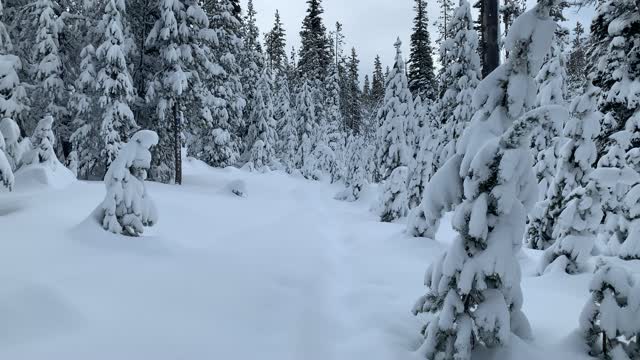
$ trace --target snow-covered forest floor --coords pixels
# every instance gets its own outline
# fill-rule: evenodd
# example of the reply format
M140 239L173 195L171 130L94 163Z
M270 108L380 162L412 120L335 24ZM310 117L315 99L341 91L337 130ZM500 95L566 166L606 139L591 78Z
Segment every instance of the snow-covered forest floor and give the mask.
M375 200L376 189L368 189L359 202L350 204L332 199L339 186L293 178L279 173L257 174L234 169L213 169L196 161L187 162L183 187L148 183L148 189L160 211L160 222L139 238L126 238L106 232L84 220L104 197L104 183L75 182L59 190L32 185L1 196L0 291L0 359L257 359L340 359L399 360L420 358L414 351L420 343L420 322L410 312L415 300L424 293L422 274L432 260L439 257L454 234L445 220L435 240L407 237L404 224L382 224L370 210ZM588 359L582 340L575 334L581 309L589 295L588 284L592 274L570 276L563 273L534 277L540 253L525 248L519 257L523 270L524 310L532 323L535 339L531 344L514 338L510 346L499 350L497 356L478 354L477 359ZM247 196L242 198L229 193L228 185L237 179L246 182Z

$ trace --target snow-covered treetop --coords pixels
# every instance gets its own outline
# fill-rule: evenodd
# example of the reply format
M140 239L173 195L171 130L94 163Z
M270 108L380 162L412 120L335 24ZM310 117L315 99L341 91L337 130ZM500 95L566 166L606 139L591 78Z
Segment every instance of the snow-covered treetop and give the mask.
M106 174L105 179L124 179L124 171L129 171L130 168L143 169L148 170L151 165L151 154L149 151L150 148L158 144L159 138L156 132L149 130L141 130L134 134L130 140L120 151L117 157L113 162Z

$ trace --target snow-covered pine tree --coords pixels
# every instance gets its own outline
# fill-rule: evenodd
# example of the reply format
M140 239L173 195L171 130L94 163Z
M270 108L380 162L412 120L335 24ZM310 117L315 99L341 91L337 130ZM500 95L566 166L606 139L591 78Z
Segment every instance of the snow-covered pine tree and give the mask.
M276 10L273 28L265 35L265 51L269 67L277 74L285 70L287 65L286 42L286 33L280 17L279 11Z
M438 3L439 11L438 17L435 23L438 31L438 37L435 44L440 45L446 41L455 34L451 29L451 24L454 13L456 8L455 4L453 0L438 0L437 3Z
M347 138L347 131L345 128L345 123L342 117L340 98L341 93L340 82L340 76L337 65L332 63L329 68L329 76L325 84L325 112L324 110L326 128L320 131L326 132L328 145L334 155L335 162L332 168L334 170L329 172L333 182L337 181L342 177L344 168L350 155L345 154Z
M241 142L237 135L244 127L243 110L246 105L240 77L242 71L238 63L242 55L241 22L235 14L239 14L239 7L237 3L229 0L216 1L207 7L207 12L210 18L210 28L215 30L217 34L217 46L212 46L213 64L209 79L205 82L213 97L213 101L209 105L211 112L211 122L200 131L189 148L191 154L212 166L219 167L224 167L232 165L238 160Z
M33 26L36 30L32 51L34 70L33 68L34 91L30 96L32 102L31 117L39 118L49 114L57 119L63 119L66 114L67 94L62 78L63 74L63 68L61 56L59 39L63 24L58 14L61 8L57 0L36 0L32 16L34 20ZM59 129L60 134L68 129Z
M275 111L274 116L277 122L278 142L276 148L276 153L285 171L291 174L296 168L296 160L298 145L298 135L295 121L294 110L291 106L291 95L289 89L289 83L287 74L283 74L277 75L275 103Z
M183 127L192 128L196 119L212 120L211 112L202 80L213 72L220 71L211 62L210 56L212 47L218 38L209 28L209 19L197 0L159 0L160 16L152 28L146 41L147 46L156 47L160 53L160 70L150 84L147 94L147 99L158 99L157 114L159 120L156 130L160 140L155 152L155 168L151 173L153 178L165 182L182 183L182 149ZM203 107L206 111L202 112Z
M2 135L4 143L4 152L6 157L9 162L12 171L15 171L21 164L23 153L23 148L19 142L21 132L17 123L12 118L3 118L0 122L0 132Z
M526 0L503 0L503 4L500 6L499 13L502 18L503 28L503 36L505 39L508 34L510 28L514 20L523 13L526 9ZM508 58L508 51L506 55Z
M634 90L640 86L640 47L635 45L640 41L640 32L636 31L640 23L635 2L628 0L604 0L597 3L596 14L591 25L591 33L593 48L589 51L596 65L593 71L593 84L603 89L599 102L599 109L605 116L602 126L602 133L597 142L599 158L607 153L610 147L615 141L612 135L623 129L637 128L636 124L639 116L640 106L640 92ZM634 138L638 138L640 134L636 129ZM622 150L628 151L629 147Z
M23 165L40 164L52 164L57 160L54 148L56 139L53 130L54 117L50 116L46 116L39 121L30 140L31 142L31 148L29 152L25 154L22 160Z
M452 225L459 234L443 257L430 266L424 281L430 291L416 303L414 314L430 313L424 332L425 340L420 349L422 355L430 359L443 358L470 359L473 348L478 346L493 347L508 345L512 333L525 338L531 336L528 322L521 310L523 300L520 285L520 268L515 254L520 250L527 209L535 202L536 185L529 145L529 135L535 126L564 110L558 107L543 107L524 113L535 103L535 84L534 79L551 44L555 24L548 15L555 0L542 0L532 9L515 20L505 44L511 55L509 59L481 82L474 95L474 103L478 109L458 146L458 152L438 172L429 184L425 204L431 218L438 219L444 209L455 207Z
M565 105L567 94L566 77L566 62L564 52L564 44L567 33L566 29L560 27L555 33L551 49L536 79L538 86L537 106L554 105ZM561 136L564 119L555 119L555 121L547 124L536 130L532 137L532 146L534 157L536 161L535 169L539 185L539 194L543 200L556 173L556 166L563 141Z
M606 245L608 254L615 255L619 254L620 246L628 236L628 225L625 220L624 215L623 199L629 190L629 186L616 180L615 183L609 185L601 193L604 216L603 226L599 235L600 245ZM627 167L626 154L622 149L621 141L616 141L610 145L609 150L605 155L598 160L598 169L614 169L623 170ZM619 135L623 135L622 131Z
M372 77L371 94L372 102L376 107L373 111L377 111L377 107L382 101L384 99L385 87L385 77L382 69L382 65L381 60L379 55L376 55L374 62L374 72Z
M418 207L423 197L424 189L428 182L432 174L434 155L430 147L433 139L430 126L428 124L424 124L416 128L417 134L416 138L417 146L415 156L410 159L408 172L409 174L408 185L408 206L410 210L414 209ZM425 116L421 106L415 110L413 116L415 120ZM415 104L420 104L418 99Z
M345 116L344 121L348 130L357 133L362 133L362 123L363 119L362 112L362 94L360 89L359 72L359 62L355 48L352 48L351 54L347 61L346 68L346 91Z
M158 144L159 139L155 131L143 130L134 134L128 142L122 146L118 155L111 164L105 176L104 182L107 192L105 198L94 212L93 216L105 230L113 233L136 237L142 235L145 227L153 226L158 221L158 214L154 203L147 193L144 181L151 166L151 155L150 148Z
M302 28L300 33L301 41L301 46L299 54L298 69L300 75L311 82L322 81L326 78L329 66L332 60L330 52L330 44L322 18L324 11L320 0L306 0L308 6L306 15L303 21Z
M102 115L102 120L99 131L102 144L98 147L102 149L99 158L88 161L104 161L104 169L108 168L117 155L123 142L126 142L131 133L136 130L137 126L133 113L130 108L129 103L133 101L135 93L131 76L128 69L124 31L123 16L126 11L124 0L107 0L105 4L104 13L100 26L104 31L101 44L96 50L96 76L95 80L98 102ZM90 49L87 49L84 60L90 61Z
M240 65L242 69L241 78L246 105L244 109L244 119L249 119L252 115L254 107L258 106L256 97L257 85L261 77L265 65L261 42L259 38L260 33L256 23L256 19L257 13L253 5L253 1L249 0L247 4L247 11L243 23L242 35L243 39L243 46L240 59ZM241 129L237 135L242 141L243 151L247 153L252 152L253 143L251 137L245 136L249 126L245 129ZM243 160L246 160L246 156L243 156Z
M587 46L585 36L584 37L585 31L583 26L580 22L576 22L576 26L573 30L573 39L567 62L567 81L568 95L572 98L580 94L586 84L585 81L585 71L587 68L587 54L586 56Z
M382 107L378 113L377 122L381 125L378 131L377 140L377 161L382 180L386 180L397 167L408 166L413 150L409 148L409 141L407 132L410 126L409 122L413 111L413 99L409 87L405 69L405 64L402 56L400 39L395 43L396 53L395 64L388 78Z
M640 354L640 344L637 335L640 331L640 326L637 320L640 316L640 283L633 280L632 276L623 268L600 261L592 278L589 289L591 296L582 311L580 318L580 330L583 334L586 345L590 348L589 355L608 360L627 360L636 359Z
M473 20L469 3L463 0L455 11L449 25L452 37L443 42L440 53L442 57L444 66L440 79L440 86L441 97L438 103L437 110L439 124L442 124L444 139L440 139L440 147L437 153L437 167L441 166L456 153L456 145L461 136L466 125L473 115L474 111L472 103L472 96L481 78L480 61L478 53L478 39L477 34L473 27Z
M277 141L276 125L276 121L274 117L274 106L272 92L272 75L266 67L262 72L257 84L254 94L253 103L248 134L248 144L250 144L250 155L248 164L250 169L260 171L268 171L274 160L274 153Z
M437 85L434 68L433 52L430 35L428 28L429 21L427 11L427 4L426 0L415 0L415 4L414 8L415 12L413 32L411 36L411 47L408 72L411 92L425 100L434 100L436 96Z
M100 126L95 120L98 116L96 98L96 79L97 75L95 66L96 56L94 45L88 44L81 51L80 73L75 83L75 91L70 98L69 105L70 110L74 112L73 124L76 130L71 135L72 150L77 160L77 178L91 180L102 178L108 169L104 166L108 163L102 159L101 152L105 144L104 139L99 136Z
M407 195L407 181L409 174L408 166L397 166L391 173L382 186L379 202L379 210L380 220L383 222L392 222L407 215L409 209Z
M352 135L348 137L345 156L347 157L346 162L346 169L344 177L346 189L336 195L336 199L352 202L358 200L364 187L367 185L366 164L366 147L364 137L360 135Z
M573 116L565 127L564 137L568 138L566 144L562 146L554 177L544 200L538 203L535 210L531 215L527 232L527 241L529 246L534 249L547 249L558 239L553 235L562 230L556 228L560 216L569 203L569 196L576 189L580 187L586 188L589 180L589 175L597 158L597 150L594 141L599 134L602 115L596 108L596 100L600 92L598 88L591 86L583 95L572 103Z
M2 189L6 189L10 191L13 189L14 181L12 159L8 151L7 145L4 138L10 137L9 138L13 137L15 133L12 128L5 125L7 119L12 122L14 122L6 117L0 124L0 184L2 187ZM19 136L19 129L18 134Z
M4 23L5 15L2 1L0 1L0 118L10 118L22 123L29 109L29 103L25 89L19 78L19 73L22 69L22 62L19 57L14 54L14 48L7 28Z
M571 109L572 117L565 125L564 132L567 142L562 148L556 174L551 185L550 196L544 204L545 210L540 220L533 216L530 224L529 235L539 234L539 237L530 237L529 241L533 248L547 248L546 239L549 234L543 231L551 231L550 238L556 241L545 251L540 268L542 272L553 263L558 262L554 267L572 274L584 271L587 261L591 255L603 215L600 200L600 189L589 178L596 161L597 152L594 140L599 134L602 115L596 108L596 100L599 95L599 89L591 85L582 96L572 102ZM550 228L538 227L545 224Z
M295 123L297 127L298 141L299 146L296 150L296 167L301 170L303 175L308 178L313 178L316 174L316 164L314 160L314 140L317 133L317 123L315 109L316 106L313 97L311 85L309 80L305 79L297 93L295 108Z

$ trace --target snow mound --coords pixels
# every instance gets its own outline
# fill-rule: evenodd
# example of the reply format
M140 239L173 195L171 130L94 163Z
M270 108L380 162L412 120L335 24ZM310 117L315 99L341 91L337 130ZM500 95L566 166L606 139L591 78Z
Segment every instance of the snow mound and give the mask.
M58 189L62 189L76 181L76 176L56 159L49 163L25 165L15 172L15 191L25 191L45 189L49 188Z

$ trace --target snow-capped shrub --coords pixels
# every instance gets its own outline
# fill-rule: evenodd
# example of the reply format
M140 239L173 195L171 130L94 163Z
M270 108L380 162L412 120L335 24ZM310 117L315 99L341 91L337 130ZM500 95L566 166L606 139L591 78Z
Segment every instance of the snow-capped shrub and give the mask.
M151 157L150 148L158 143L158 136L154 131L142 130L133 135L130 141L122 147L117 156L111 164L105 176L104 181L107 193L102 203L93 214L105 230L115 233L130 236L140 236L143 232L145 227L154 225L157 221L158 215L155 205L147 193L144 182L151 164Z
M10 161L8 159L5 153L6 148L5 143L3 136L0 136L0 183L4 189L12 190L14 182L14 177Z
M384 184L380 199L379 209L381 221L384 222L392 222L407 215L408 209L407 189L408 169L406 166L399 166L393 171Z
M637 359L640 354L639 339L640 328L640 282L634 280L624 268L615 266L600 260L590 284L591 297L584 307L580 317L580 329L590 350L590 355L609 360L624 360Z

